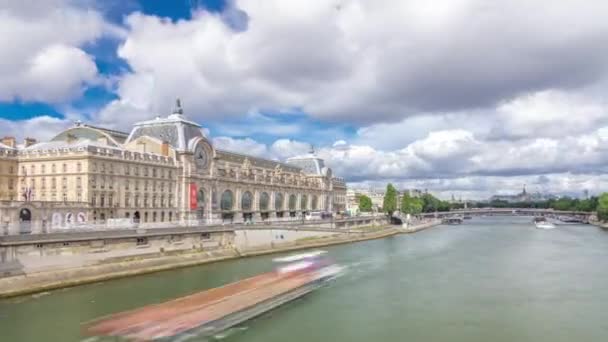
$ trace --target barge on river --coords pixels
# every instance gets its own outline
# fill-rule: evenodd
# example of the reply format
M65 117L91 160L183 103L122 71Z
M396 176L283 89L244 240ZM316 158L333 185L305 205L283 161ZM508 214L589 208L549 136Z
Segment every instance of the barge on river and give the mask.
M321 286L324 282L337 276L341 271L341 267L330 263L322 258L323 250L274 260L283 264L274 271L262 274L217 288L207 290L159 304L150 305L134 310L108 316L85 324L84 331L87 336L122 338L135 341L183 341L193 337L211 336L304 295Z

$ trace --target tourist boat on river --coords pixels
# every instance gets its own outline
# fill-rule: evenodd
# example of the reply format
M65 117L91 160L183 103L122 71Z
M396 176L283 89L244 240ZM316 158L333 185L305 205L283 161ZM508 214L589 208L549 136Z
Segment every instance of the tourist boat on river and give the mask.
M449 217L443 219L443 223L444 223L451 225L455 225L462 224L463 222L463 220L462 216L456 215Z
M323 257L324 251L316 251L302 254L275 259L280 265L273 271L212 289L203 291L163 303L150 305L130 311L114 314L85 324L84 333L89 336L120 338L136 341L168 341L213 336L225 330L302 296L316 289L329 280L334 278L343 270L341 266L333 264Z
M554 229L555 227L555 225L547 220L545 217L539 216L540 217L535 217L533 221L537 229Z

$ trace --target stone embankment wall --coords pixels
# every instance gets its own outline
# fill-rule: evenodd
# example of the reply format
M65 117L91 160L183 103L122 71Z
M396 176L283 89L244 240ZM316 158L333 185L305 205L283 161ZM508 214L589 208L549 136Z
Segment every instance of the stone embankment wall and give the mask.
M603 229L607 229L608 231L608 222L604 222L592 220L590 220L589 223L593 225L597 226Z
M69 260L77 260L70 263L58 258L52 263L46 262L47 267L24 267L22 274L0 277L0 297L8 297L95 282L197 265L235 258L282 252L382 238L401 233L413 232L438 224L438 222L429 222L406 231L399 227L390 226L382 228L377 227L373 229L324 231L282 230L277 229L267 230L254 229L228 233L224 232L210 236L197 234L196 236L178 238L171 243L182 242L174 248L168 244L167 239L147 240L149 247L141 247L148 253L111 255L110 251L94 253L95 257L84 258L80 253L75 259L73 254ZM30 255L21 257L25 260L34 256ZM39 262L52 256L45 255ZM200 239L207 240L207 247Z

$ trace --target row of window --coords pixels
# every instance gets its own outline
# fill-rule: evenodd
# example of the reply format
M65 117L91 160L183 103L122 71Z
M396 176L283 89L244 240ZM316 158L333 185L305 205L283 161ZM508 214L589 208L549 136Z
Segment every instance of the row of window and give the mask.
M127 192L124 197L124 207L128 208L132 206L136 207L153 208L161 207L162 208L169 208L173 207L173 198L169 196L165 197L164 195L158 196L149 196L147 195L141 196L137 194L133 196ZM90 202L93 207L112 207L114 203L112 194L92 194Z
M29 175L33 175L36 174L36 166L35 164L31 164L29 168ZM46 174L46 164L42 164L40 165L39 166L40 174ZM61 172L63 173L67 173L68 171L68 165L67 163L63 163L61 167ZM21 165L21 174L25 176L26 175L28 175L28 171L25 165ZM51 166L50 172L53 173L57 173L57 168L56 164L52 163ZM82 165L80 162L76 164L76 172L82 172Z
M164 168L145 167L141 167L141 174L145 177L164 178L173 179L173 170L167 170ZM98 164L94 162L91 169L94 173L98 171L102 173L114 173L114 164L100 163L98 168ZM140 166L132 166L127 164L123 166L124 175L131 175L140 176Z
M300 203L299 210L319 210L318 196L314 195L312 196L309 207L309 199L307 195L302 194L300 197ZM220 209L226 211L231 211L234 207L234 196L232 190L226 190L221 194ZM247 191L241 195L241 211L248 211L253 209L253 196L251 192ZM270 196L265 191L260 194L258 206L260 211L269 210ZM284 197L282 193L276 193L275 196L274 206L275 210L280 210L285 209ZM296 210L297 206L297 196L294 194L290 194L288 201L288 210ZM201 195L202 190L199 191L199 197L204 197L204 192L202 196Z
M172 192L173 187L170 183L164 182L160 182L154 181L150 182L146 179L143 183L143 191L150 191L148 190L164 192L166 188L167 192ZM113 189L114 180L111 177L108 182L106 182L106 177L104 176L99 177L100 183L99 185L101 189L104 189L107 183L109 189ZM94 174L90 180L91 186L93 189L97 188L97 178ZM127 179L124 182L124 190L131 190L131 181ZM140 188L140 181L138 180L133 181L133 187L137 192Z
M163 168L158 169L156 168L142 167L141 169L143 176L166 178L173 179L173 170L167 170ZM47 174L46 164L41 164L37 170L36 164L30 164L28 174L28 168L24 165L21 166L21 175L35 175L38 169L40 174ZM103 173L107 172L110 173L114 173L114 164L100 163L98 169L98 164L94 162L91 168L92 172L97 172L98 170ZM136 166L124 165L124 175L130 175L132 169L135 176L140 176L140 167ZM61 166L61 172L66 173L73 170L69 169L70 164L64 162ZM58 169L57 166L54 162L50 167L50 173L57 173ZM76 168L75 172L82 172L82 163L79 162L75 164ZM14 167L9 165L9 173L14 174Z
M57 189L57 177L50 177L50 189ZM39 184L41 189L46 189L47 185L47 178L39 178ZM67 189L68 180L67 177L61 177L61 185L62 189ZM37 183L36 178L31 178L29 183L31 188L33 189L37 188ZM82 187L82 180L80 176L76 178L76 187L81 190ZM22 189L24 191L26 182L25 178L21 178L21 185Z
M13 165L9 165L7 169L9 174L14 174L15 170L15 167ZM0 165L0 175L2 172L2 165Z

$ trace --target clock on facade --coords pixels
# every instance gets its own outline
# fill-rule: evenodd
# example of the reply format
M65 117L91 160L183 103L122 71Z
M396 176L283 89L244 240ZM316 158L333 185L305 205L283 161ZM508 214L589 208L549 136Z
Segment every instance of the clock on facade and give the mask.
M194 154L194 158L196 166L200 168L204 168L207 164L207 156L206 152L200 143L195 149Z

